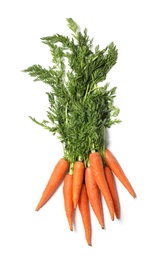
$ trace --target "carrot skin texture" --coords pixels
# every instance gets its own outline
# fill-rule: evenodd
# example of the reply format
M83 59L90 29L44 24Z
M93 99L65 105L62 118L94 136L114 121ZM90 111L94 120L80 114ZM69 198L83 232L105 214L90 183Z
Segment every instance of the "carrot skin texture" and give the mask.
M99 189L94 178L92 171L90 167L87 167L85 171L85 183L89 200L91 206L98 220L98 221L102 228L104 228L104 220L102 204L101 198L101 194Z
M110 191L114 204L115 214L117 219L120 219L120 206L119 199L116 187L115 179L113 174L111 170L107 165L106 167L104 167L105 176L109 187Z
M74 209L72 197L73 185L73 175L67 174L66 175L64 179L63 188L64 204L64 206L67 218L69 225L70 230L73 231L73 217Z
M73 200L74 208L76 209L78 201L79 201L79 198L82 187L83 180L85 167L84 168L84 163L80 161L76 161L74 164L73 175Z
M78 203L79 210L81 214L82 219L85 233L86 240L89 246L90 245L91 247L91 222L90 215L89 202L86 188L85 184L82 184L82 187L79 200Z
M136 196L135 192L132 187L130 183L124 173L120 165L114 155L107 149L105 149L105 160L107 164L110 168L112 171L123 185L131 195L135 198Z
M69 163L63 158L61 158L57 163L50 177L44 190L41 198L35 210L38 211L50 198L56 190L63 180L67 171L68 171L69 167Z
M103 164L101 156L98 152L94 152L89 155L90 166L92 170L93 175L98 186L106 202L112 220L114 220L114 216L115 212L114 206L110 191L105 177Z

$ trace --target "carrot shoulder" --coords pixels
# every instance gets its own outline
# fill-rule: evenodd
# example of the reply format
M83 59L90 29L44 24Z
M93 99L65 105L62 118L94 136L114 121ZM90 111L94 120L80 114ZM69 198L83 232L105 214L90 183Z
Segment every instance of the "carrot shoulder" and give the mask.
M92 152L89 156L90 167L91 167L94 178L105 200L109 210L110 215L112 220L114 220L114 216L115 212L114 206L110 191L107 183L106 180L104 172L103 164L101 156L98 152Z
M78 203L81 190L83 181L85 166L84 168L84 163L81 161L77 161L74 163L73 176L73 200L74 208L76 208L77 204Z
M114 204L115 214L117 219L121 218L120 217L120 206L119 199L116 187L115 179L113 174L111 170L107 165L106 167L104 167L105 176L109 187L110 191Z
M41 198L36 208L36 211L38 211L50 198L56 190L62 181L65 176L65 175L69 168L69 163L63 158L61 158L57 163L52 173L44 190Z
M73 216L74 210L72 197L73 183L73 175L69 174L66 174L65 178L64 179L63 188L64 204L65 210L69 225L70 230L72 231L73 229Z
M86 188L85 184L82 184L82 187L80 197L78 203L79 208L81 215L84 227L85 234L86 240L89 246L90 244L91 246L91 222L90 215L89 202Z
M101 198L101 194L99 189L94 178L92 171L90 167L87 167L85 171L85 183L89 200L91 206L98 220L98 221L102 228L104 228L104 220L102 204Z
M135 198L136 196L135 192L132 187L130 183L124 173L120 165L114 155L107 149L105 149L105 160L107 164L115 175L133 197Z

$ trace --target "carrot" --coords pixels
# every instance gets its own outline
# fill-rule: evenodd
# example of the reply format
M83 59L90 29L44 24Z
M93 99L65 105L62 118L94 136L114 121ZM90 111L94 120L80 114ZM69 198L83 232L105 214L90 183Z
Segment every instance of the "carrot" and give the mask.
M102 228L104 228L104 222L103 211L101 199L101 194L99 189L96 183L90 167L87 167L85 171L85 183L89 200L91 206L98 220L98 221Z
M112 220L114 220L114 215L115 211L113 202L109 188L107 184L107 183L104 172L103 164L101 156L99 153L100 152L92 152L89 156L90 167L91 167L94 178L105 200L109 210L110 215Z
M38 211L50 198L56 190L62 181L65 175L69 168L69 163L63 158L61 158L57 163L52 173L46 186L44 190L41 198L36 208L36 211Z
M114 176L111 170L107 165L106 167L104 167L105 176L109 187L110 191L114 204L115 214L117 219L121 218L120 217L120 206L119 199L116 187L116 185L115 181Z
M82 184L82 187L80 197L78 203L79 208L81 215L84 227L85 234L86 240L89 246L90 244L91 246L91 222L90 215L89 202L86 188L85 184Z
M135 192L132 187L130 183L124 173L120 165L115 157L110 151L111 150L105 149L105 160L107 164L115 175L133 197L135 198L136 196Z
M79 198L82 186L84 174L85 166L84 168L84 163L81 161L77 161L74 163L73 176L73 198L74 208L76 208Z
M73 181L73 175L69 174L66 174L65 178L64 179L63 189L64 203L65 210L69 225L70 230L72 231L73 229L73 212L74 210L72 197Z

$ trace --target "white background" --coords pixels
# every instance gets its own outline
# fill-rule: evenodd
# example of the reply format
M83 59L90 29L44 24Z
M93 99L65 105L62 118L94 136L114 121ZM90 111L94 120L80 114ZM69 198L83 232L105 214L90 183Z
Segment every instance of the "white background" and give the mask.
M162 230L162 219L161 200L162 196L161 181L161 163L162 127L161 120L162 104L161 100L162 76L162 39L161 35L162 13L161 0L145 1L112 0L88 1L60 0L32 1L8 0L0 2L0 154L0 259L5 260L15 259L19 260L34 259L48 260L65 258L70 260L91 259L98 258L115 260L120 259L130 260L145 259L162 260L161 238ZM74 232L69 231L63 204L62 185L48 203L37 213L35 209L41 194L55 164L62 155L62 148L58 140L47 131L33 123L27 116L31 115L41 120L45 119L48 103L46 94L47 88L41 83L34 83L31 77L20 71L35 63L46 67L52 62L48 47L42 44L40 38L58 33L69 36L69 30L66 23L67 17L72 17L82 29L86 27L91 38L94 38L94 44L104 47L112 41L116 44L119 52L118 62L109 74L107 80L111 86L118 86L116 104L120 109L119 117L122 121L121 125L113 126L109 132L110 148L118 159L137 194L135 201L118 181L117 183L121 206L121 220L112 222L104 203L104 209L106 229L102 231L92 212L92 248L86 244L82 222L78 210L76 213L75 228Z

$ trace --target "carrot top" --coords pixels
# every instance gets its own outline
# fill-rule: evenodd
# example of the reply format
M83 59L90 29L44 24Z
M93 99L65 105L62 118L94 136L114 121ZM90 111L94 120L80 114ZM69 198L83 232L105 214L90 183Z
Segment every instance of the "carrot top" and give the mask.
M82 33L79 29L78 25L74 22L72 18L68 18L67 21L68 26L72 33L70 37L58 34L41 38L42 42L49 46L52 56L53 65L45 69L40 65L32 65L23 71L34 77L34 81L41 81L51 86L51 91L47 92L49 103L49 109L47 112L47 118L41 122L37 121L34 117L30 117L33 121L49 131L53 134L57 134L64 147L64 158L73 164L80 156L86 167L89 153L92 149L97 150L102 150L105 143L104 134L106 128L120 121L117 118L119 109L114 106L114 102L116 87L109 89L107 83L99 87L99 83L105 80L108 73L117 62L118 52L113 42L106 46L104 49L100 50L99 46L93 46L93 41L87 34L87 28Z

